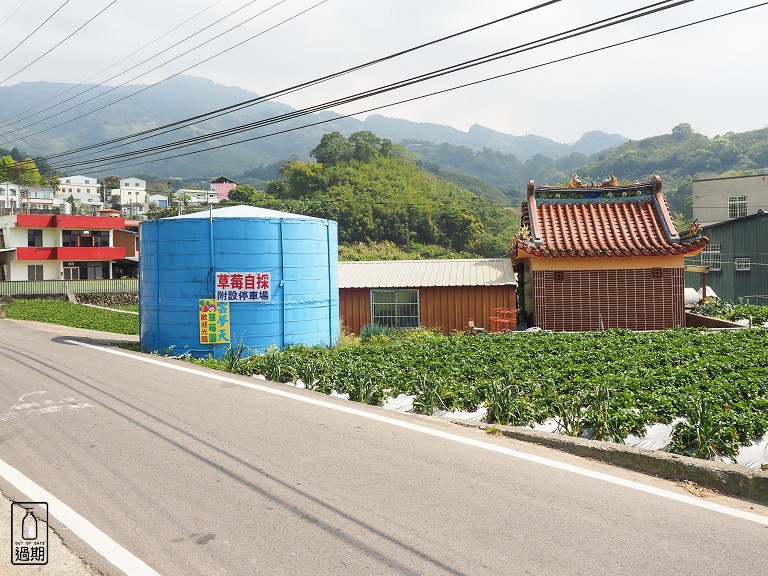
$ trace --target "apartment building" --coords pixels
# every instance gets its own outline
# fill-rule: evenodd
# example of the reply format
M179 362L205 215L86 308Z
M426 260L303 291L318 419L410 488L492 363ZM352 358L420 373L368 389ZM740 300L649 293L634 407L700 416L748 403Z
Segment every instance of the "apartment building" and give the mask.
M114 231L125 227L123 218L106 218L91 216L57 215L17 214L0 217L0 281L33 280L84 279L112 278L112 261L125 258L125 248L114 246Z

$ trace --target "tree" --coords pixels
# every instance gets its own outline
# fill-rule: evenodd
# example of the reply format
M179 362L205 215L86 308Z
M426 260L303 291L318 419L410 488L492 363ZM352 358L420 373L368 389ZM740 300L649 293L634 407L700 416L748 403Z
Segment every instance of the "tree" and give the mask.
M437 218L438 227L445 236L445 238L455 250L461 251L466 249L472 240L477 236L482 233L483 229L482 222L475 216L465 211L452 206L444 206L440 211Z
M693 130L690 124L686 123L681 123L672 129L672 134L679 140L683 140L693 134Z
M305 162L297 160L295 161L286 162L281 170L281 174L285 182L287 183L290 196L294 198L298 198L304 195L309 194L321 189L325 184L323 176L323 165L318 162Z
M73 195L69 194L71 195L66 199L66 202L70 205L72 214L75 214L77 210L77 206L76 201Z
M382 140L373 133L369 131L360 131L352 134L349 139L349 143L353 149L352 154L354 159L365 163L370 162L379 156L382 145Z
M60 180L58 176L54 174L50 176L49 180L49 184L54 194L58 194L60 187Z
M14 170L16 173L16 183L27 186L36 186L41 183L42 179L35 163L31 157L25 157L24 159L16 163Z
M13 170L15 163L13 159L10 155L0 157L0 181L8 181L12 178L13 174Z
M119 189L121 177L112 175L114 176L108 176L104 178L103 183L104 190Z
M258 198L258 194L254 188L254 187L248 184L244 184L236 187L229 191L228 195L228 199L235 203L242 204L253 205L257 203Z
M287 182L280 180L270 180L264 183L264 193L271 197L278 198L283 198L289 196L290 191Z
M332 166L351 160L353 151L353 146L343 135L338 132L333 132L322 137L320 144L311 151L310 155L323 165Z

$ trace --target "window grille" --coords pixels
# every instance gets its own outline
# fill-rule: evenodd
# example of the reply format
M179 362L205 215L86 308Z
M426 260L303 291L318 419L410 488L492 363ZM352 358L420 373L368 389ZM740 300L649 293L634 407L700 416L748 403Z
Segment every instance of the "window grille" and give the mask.
M735 260L735 271L749 271L751 268L751 261L749 257L736 257Z
M729 219L732 219L744 217L747 215L747 196L731 196L728 201Z
M701 265L708 267L710 271L721 271L721 249L720 244L710 244L701 252Z
M415 289L405 289L403 290L371 290L371 322L383 326L388 326L396 328L403 328L418 327L420 323L419 291Z

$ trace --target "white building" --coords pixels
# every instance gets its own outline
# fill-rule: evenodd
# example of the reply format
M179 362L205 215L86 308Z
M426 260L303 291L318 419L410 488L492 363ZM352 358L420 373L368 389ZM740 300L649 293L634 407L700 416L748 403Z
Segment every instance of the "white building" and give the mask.
M755 214L761 209L768 211L768 174L693 180L693 215L703 227L709 225Z
M21 204L21 194L19 185L9 182L2 182L0 185L0 209L18 209Z
M95 195L100 197L100 186L96 178L77 175L75 176L64 176L60 177L59 189L57 194L66 196L83 193Z
M120 210L123 215L129 217L146 214L148 210L148 195L146 189L146 181L136 178L131 177L120 180L118 189L110 189L109 195L113 207Z
M174 194L175 203L184 203L185 199L187 204L192 204L196 205L205 204L218 204L220 200L215 190L178 189Z
M42 214L17 214L0 217L0 281L20 281L95 279L112 277L112 261L125 259L125 248L114 246L114 231L125 227L123 218L104 218L89 216Z
M51 187L38 186L20 187L22 211L40 211L42 210L51 211L54 205L54 195Z
M104 207L100 194L89 192L72 192L74 193L58 194L53 197L53 206L60 207L68 202L71 196L75 201L76 206L81 210L79 211L93 215L99 210Z
M153 204L162 209L168 208L168 197L163 194L153 194L148 196L148 200L150 204Z

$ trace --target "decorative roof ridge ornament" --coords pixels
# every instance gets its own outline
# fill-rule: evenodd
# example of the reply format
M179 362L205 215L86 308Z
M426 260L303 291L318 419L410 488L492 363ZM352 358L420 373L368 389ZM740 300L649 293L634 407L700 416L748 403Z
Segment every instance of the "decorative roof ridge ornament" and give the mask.
M593 180L588 183L578 177L576 173L572 174L570 181L566 184L536 186L533 180L529 181L528 192L528 197L551 198L576 198L583 197L596 198L601 197L606 198L647 195L651 196L660 191L660 178L655 175L651 181L620 184L613 170L608 177L599 184L595 184ZM658 183L655 178L659 178Z
M691 221L689 224L688 236L685 239L689 239L701 236L702 228L698 221L698 219L694 219L692 223Z

